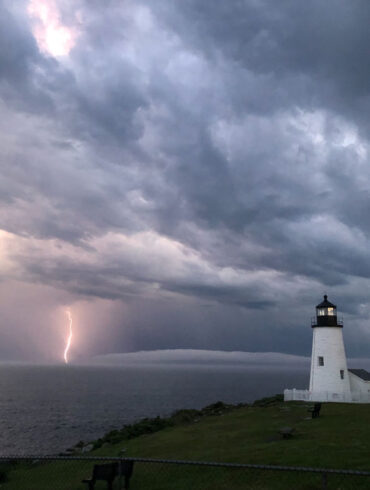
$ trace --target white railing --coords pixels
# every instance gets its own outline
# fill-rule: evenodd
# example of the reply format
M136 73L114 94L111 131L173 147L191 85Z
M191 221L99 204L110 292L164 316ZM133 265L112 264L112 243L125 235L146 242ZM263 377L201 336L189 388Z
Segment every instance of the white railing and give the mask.
M311 399L310 397L311 393L307 390L288 389L284 389L284 401L310 401Z
M284 401L305 401L330 402L353 403L370 403L370 394L358 392L353 393L349 394L329 392L328 391L322 392L311 392L308 390L286 389L284 391Z

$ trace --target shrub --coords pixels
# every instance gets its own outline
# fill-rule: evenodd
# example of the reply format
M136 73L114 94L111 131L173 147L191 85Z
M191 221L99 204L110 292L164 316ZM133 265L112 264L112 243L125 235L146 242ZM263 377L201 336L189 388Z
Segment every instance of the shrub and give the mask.
M255 401L254 402L252 406L257 407L266 407L275 405L279 404L284 401L284 396L281 394L277 394L275 395L270 397L266 397Z

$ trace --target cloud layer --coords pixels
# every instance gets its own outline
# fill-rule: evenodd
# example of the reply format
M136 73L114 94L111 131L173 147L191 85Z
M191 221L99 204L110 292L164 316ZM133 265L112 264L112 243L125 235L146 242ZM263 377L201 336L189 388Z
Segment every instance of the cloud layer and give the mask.
M369 285L370 181L368 125L370 74L367 61L370 7L365 0L352 5L344 1L310 2L231 1L227 5L219 1L108 1L103 6L96 1L42 0L7 2L0 2L0 221L1 287L17 295L20 310L28 311L27 291L34 290L33 306L38 313L24 323L9 300L0 300L0 319L4 337L3 357L57 358L63 341L64 309L68 304L79 319L80 337L75 347L75 357L114 351L178 348L272 351L309 355L311 332L309 326L313 308L325 290L344 314L346 342L351 356L368 356ZM40 330L41 319L49 313L57 316ZM40 338L33 347L24 344L24 331L32 339Z

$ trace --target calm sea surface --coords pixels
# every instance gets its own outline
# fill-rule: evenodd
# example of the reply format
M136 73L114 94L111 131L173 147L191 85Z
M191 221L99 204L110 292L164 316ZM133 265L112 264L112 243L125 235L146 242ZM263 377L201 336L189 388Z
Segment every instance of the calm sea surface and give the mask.
M112 429L148 416L167 415L179 408L199 408L219 400L230 403L249 402L262 397L282 392L284 388L307 388L309 372L305 369L292 369L228 366L180 366L176 365L115 367L33 366L1 366L0 371L0 455L23 454L53 454L72 446L80 440L87 441L95 439Z

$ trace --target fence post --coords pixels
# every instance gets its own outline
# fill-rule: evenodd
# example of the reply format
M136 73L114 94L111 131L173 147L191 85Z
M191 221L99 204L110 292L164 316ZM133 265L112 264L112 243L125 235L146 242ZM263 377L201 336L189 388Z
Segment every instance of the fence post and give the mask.
M122 490L122 462L120 459L118 466L118 489L121 490Z
M327 485L328 481L328 477L327 473L322 473L322 490L327 490L328 486Z

